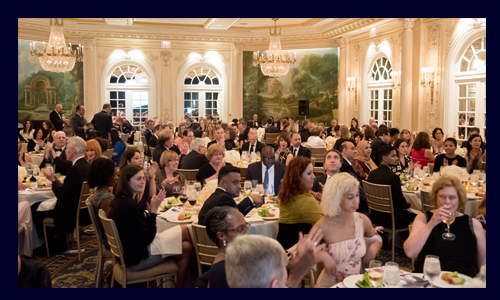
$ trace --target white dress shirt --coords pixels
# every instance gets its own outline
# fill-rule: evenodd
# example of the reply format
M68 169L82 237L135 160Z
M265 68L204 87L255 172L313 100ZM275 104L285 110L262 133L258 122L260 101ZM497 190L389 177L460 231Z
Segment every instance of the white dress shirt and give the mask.
M266 193L269 193L274 195L274 163L269 169L268 174L269 178L268 183L268 187L264 186L264 189L266 189ZM265 175L266 169L267 168L262 161L262 183L264 184Z

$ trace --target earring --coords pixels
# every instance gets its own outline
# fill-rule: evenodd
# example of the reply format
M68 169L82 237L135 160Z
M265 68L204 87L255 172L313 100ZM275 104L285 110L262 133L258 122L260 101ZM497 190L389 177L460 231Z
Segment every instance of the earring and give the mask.
M226 246L226 241L224 240L223 242L223 246Z

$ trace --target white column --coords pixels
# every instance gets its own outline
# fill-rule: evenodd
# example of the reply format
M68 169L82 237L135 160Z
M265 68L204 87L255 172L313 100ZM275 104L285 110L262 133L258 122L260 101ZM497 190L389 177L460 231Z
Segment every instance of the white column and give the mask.
M346 82L347 78L346 73L347 72L346 65L346 51L345 49L346 39L342 37L337 40L339 44L340 48L338 85L338 110L339 114L338 119L338 124L345 125L350 125L349 116L348 94L346 90Z
M405 116L400 119L400 128L413 130L412 125L412 57L413 35L412 28L417 18L400 18L403 27L402 42L401 69L401 82L400 105L400 116Z
M243 58L242 44L232 44L231 63L231 72L227 75L229 75L228 81L229 95L227 111L227 120L229 121L234 118L241 118L243 115Z
M95 39L91 37L85 37L84 39L83 56L83 61L84 89L83 102L86 112L84 116L87 120L91 120L94 114L100 111L102 107L99 81L102 78L97 69L97 52Z

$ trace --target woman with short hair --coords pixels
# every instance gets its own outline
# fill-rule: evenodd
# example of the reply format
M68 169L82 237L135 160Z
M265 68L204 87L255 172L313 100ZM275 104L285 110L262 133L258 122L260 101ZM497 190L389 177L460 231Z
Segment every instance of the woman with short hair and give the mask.
M311 131L311 136L309 137L307 141L307 145L308 147L317 148L326 148L326 144L324 140L325 139L321 137L323 132L323 128L320 126L315 126Z
M431 144L431 148L433 155L437 156L443 153L444 143L444 134L442 129L440 128L435 128L432 132L432 134L433 140Z
M157 188L157 192L161 189L165 189L167 197L173 196L173 187L178 186L182 188L187 186L187 181L184 175L178 172L179 160L179 156L176 152L168 150L163 152L160 158L160 166L161 168L156 171L155 183Z
M444 149L445 153L437 156L435 160L433 172L440 172L441 168L447 166L455 165L459 167L467 167L467 162L465 158L459 155L455 154L457 147L457 143L456 139L452 138L447 138L444 142Z
M275 148L276 148L276 154L278 158L275 160L278 162L288 165L291 160L293 159L293 155L290 149L291 143L291 141L289 133L285 131L283 131L278 135Z
M43 138L44 134L44 132L42 128L35 129L34 138L28 141L27 150L29 152L38 150L43 151L45 147L46 142Z
M204 184L204 180L209 181L218 178L218 173L220 169L224 166L232 164L225 161L224 156L225 148L224 148L216 143L214 143L207 149L206 156L209 162L201 167L200 168L196 176L196 180L202 184Z

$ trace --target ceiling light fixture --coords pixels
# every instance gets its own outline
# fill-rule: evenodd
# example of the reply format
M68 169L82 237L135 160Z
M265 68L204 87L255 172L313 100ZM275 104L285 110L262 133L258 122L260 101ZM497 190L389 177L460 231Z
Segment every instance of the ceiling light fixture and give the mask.
M282 50L280 41L281 31L281 27L279 33L276 32L276 22L279 18L273 18L275 25L275 29L273 34L270 28L270 43L269 48L266 53L259 56L259 51L255 52L253 56L253 61L256 66L260 65L262 73L267 76L274 77L274 78L286 75L289 72L290 66L296 62L296 53L288 52L288 54L284 54Z
M33 57L38 57L41 65L44 70L52 72L64 72L71 71L74 67L76 61L83 62L83 46L79 45L75 50L72 49L71 42L67 47L63 31L63 21L62 17L60 25L56 17L53 22L52 17L50 20L50 35L48 43L43 42L43 47L41 50L37 48L35 42L30 43L30 55Z

